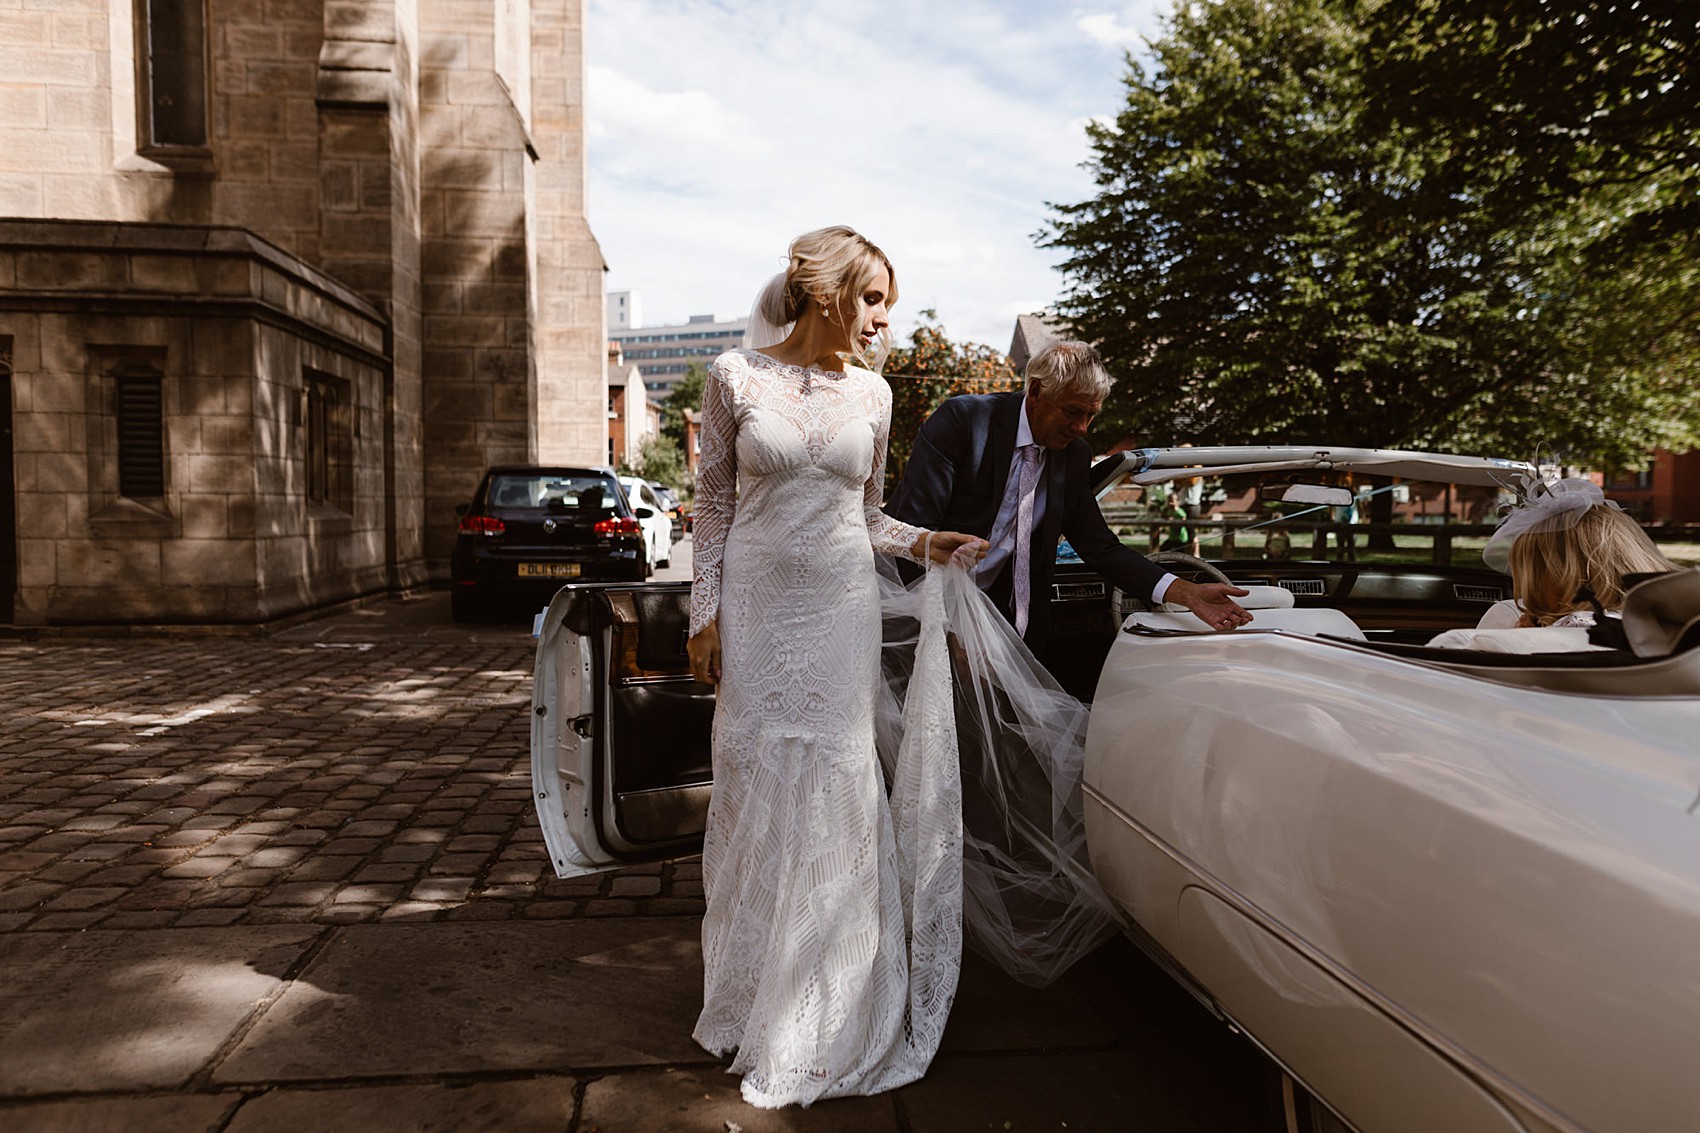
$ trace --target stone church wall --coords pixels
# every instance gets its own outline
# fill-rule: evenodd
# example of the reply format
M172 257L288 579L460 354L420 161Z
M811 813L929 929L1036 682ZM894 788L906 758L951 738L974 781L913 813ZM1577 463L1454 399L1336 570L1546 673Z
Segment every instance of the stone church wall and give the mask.
M207 144L174 149L144 144L139 97L137 5L130 0L63 6L0 0L0 344L10 339L14 456L0 483L16 504L14 547L0 547L0 585L11 579L16 623L262 623L366 594L409 589L446 578L455 514L487 464L514 459L598 463L605 459L602 257L584 216L583 0L205 0ZM115 366L159 382L167 490L139 501L109 486ZM309 422L333 420L343 439L329 466L323 446L309 459Z

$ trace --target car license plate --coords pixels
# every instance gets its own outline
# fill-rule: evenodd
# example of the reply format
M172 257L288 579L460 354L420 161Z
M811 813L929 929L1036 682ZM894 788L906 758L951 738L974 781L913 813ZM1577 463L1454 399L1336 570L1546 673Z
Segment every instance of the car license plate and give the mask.
M571 578L580 576L580 564L575 562L566 563L520 563L517 568L518 578Z

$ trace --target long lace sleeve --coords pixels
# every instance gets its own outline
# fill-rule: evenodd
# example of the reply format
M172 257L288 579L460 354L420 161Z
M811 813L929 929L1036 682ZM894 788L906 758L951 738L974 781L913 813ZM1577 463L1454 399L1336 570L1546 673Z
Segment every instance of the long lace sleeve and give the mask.
M869 375L873 379L870 385L876 397L873 416L874 430L874 450L872 468L864 487L864 507L871 543L875 551L918 561L911 549L915 541L925 534L925 529L900 522L883 511L883 490L891 414L891 391L887 383L876 375Z
M709 370L702 397L703 416L693 517L693 574L689 633L695 635L716 618L719 608L722 560L736 505L736 419L732 411L731 392L720 364L716 362Z

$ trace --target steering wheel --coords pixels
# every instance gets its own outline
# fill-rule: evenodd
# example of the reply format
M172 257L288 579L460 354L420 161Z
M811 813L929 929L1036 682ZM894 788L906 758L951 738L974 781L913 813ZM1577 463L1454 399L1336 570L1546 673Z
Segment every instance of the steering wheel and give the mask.
M1224 572L1202 559L1188 553L1177 551L1161 551L1146 556L1150 562L1162 564L1173 564L1204 574L1214 581L1232 585L1237 585Z

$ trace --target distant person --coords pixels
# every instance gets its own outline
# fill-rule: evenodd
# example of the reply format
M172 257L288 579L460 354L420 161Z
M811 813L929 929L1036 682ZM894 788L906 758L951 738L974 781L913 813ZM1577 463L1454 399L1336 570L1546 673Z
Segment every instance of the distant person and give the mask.
M1189 511L1179 496L1171 494L1159 508L1160 516L1175 525L1167 528L1167 536L1160 544L1159 551L1187 551L1193 537L1189 524Z
M1621 611L1627 575L1682 570L1659 551L1639 525L1591 481L1575 478L1548 483L1501 522L1482 554L1492 568L1511 573L1513 598L1493 604L1479 620L1478 629L1555 626L1594 626L1596 618L1586 593L1591 592L1608 616Z

